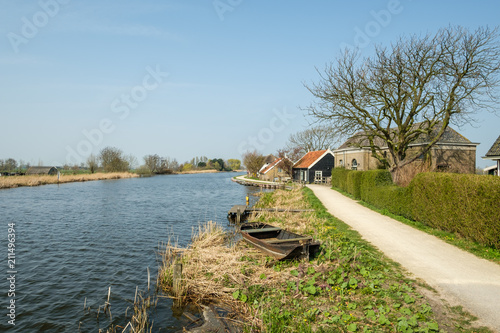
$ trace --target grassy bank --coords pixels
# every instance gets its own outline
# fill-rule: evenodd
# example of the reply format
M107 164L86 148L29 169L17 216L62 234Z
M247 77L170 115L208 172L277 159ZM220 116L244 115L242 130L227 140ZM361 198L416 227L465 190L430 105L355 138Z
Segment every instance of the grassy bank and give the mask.
M119 173L98 173L90 174L68 175L61 175L58 181L57 175L53 176L45 175L33 175L0 177L0 189L10 188L14 188L22 186L36 186L49 184L53 184L75 182L93 181L97 180L116 179L139 177L136 174L125 172Z
M281 190L264 194L259 202L260 207L299 208L315 208L315 213L262 213L252 218L286 228L297 233L311 235L322 242L322 251L314 260L278 262L271 260L240 241L227 245L229 235L213 224L200 229L195 235L191 246L187 249L179 249L174 246L167 246L164 263L159 276L160 286L168 292L172 289L173 263L179 262L183 263L182 300L196 304L225 303L235 310L235 321L244 323L246 332L490 332L484 328L473 328L473 318L457 308L451 308L445 303L428 287L407 277L404 271L365 241L355 232L342 222L328 214L322 204L309 189L290 191Z

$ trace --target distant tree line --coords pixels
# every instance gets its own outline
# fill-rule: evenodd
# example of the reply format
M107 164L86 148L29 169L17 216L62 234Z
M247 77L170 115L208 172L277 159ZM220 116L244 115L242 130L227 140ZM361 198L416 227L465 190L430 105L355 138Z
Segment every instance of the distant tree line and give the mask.
M241 161L237 159L233 159L225 160L221 158L216 158L210 159L205 156L194 157L189 161L180 164L175 158L155 154L145 155L143 158L144 164L139 165L137 158L132 155L126 155L121 149L114 147L105 147L97 154L93 154L89 155L84 163L72 165L57 166L62 170L75 173L86 172L94 173L97 172L120 172L135 171L139 173L150 174L170 174L176 172L199 170L233 171L241 169ZM19 163L12 157L7 159L0 159L0 172L5 173L23 173L30 167L29 163L25 164L21 160ZM38 165L43 167L43 162L39 161Z
M152 155L147 155L143 157L144 165L140 167L141 171L156 174L166 174L176 172L181 172L199 170L206 170L229 171L237 170L241 168L241 161L237 159L233 159L225 160L221 158L216 158L210 159L205 156L197 156L186 162L179 164L176 159L172 159L168 157L161 157L156 154Z
M22 160L18 163L15 159L11 158L7 158L9 159L0 159L0 172L3 173L20 173L25 172L26 169L30 167L29 163L25 164Z

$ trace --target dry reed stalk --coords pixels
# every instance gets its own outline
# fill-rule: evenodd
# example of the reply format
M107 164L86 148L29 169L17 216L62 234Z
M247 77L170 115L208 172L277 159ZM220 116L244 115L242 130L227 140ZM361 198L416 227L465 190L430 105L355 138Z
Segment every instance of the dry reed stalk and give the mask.
M0 177L0 189L7 188L14 188L24 186L37 186L49 184L53 184L74 182L78 182L113 179L131 178L138 177L138 175L126 172L117 172L115 173L97 173L93 174L71 175L61 175L59 181L57 176L41 175L10 176L4 176Z
M314 231L311 227L313 223L312 214L307 212L298 213L284 212L276 212L261 211L257 212L253 212L249 219L251 221L263 221L283 227L290 231L295 232L300 234L307 233ZM273 193L273 207L286 210L299 209L308 209L308 207L302 193L301 188L297 187L291 190L275 190Z
M180 249L168 244L163 252L163 266L160 270L159 277L159 284L162 289L168 292L172 291L173 283L172 279L174 263L181 262L183 267L181 288L183 301L201 305L213 303L221 304L232 309L243 322L254 322L256 327L260 327L262 321L250 309L248 305L233 298L233 292L254 285L266 285L266 289L271 290L286 282L286 275L281 272L276 272L271 268L265 266L265 257L253 249L248 247L241 242L228 246L228 234L214 222L210 221L193 230L192 244L186 249ZM251 257L251 261L244 259Z

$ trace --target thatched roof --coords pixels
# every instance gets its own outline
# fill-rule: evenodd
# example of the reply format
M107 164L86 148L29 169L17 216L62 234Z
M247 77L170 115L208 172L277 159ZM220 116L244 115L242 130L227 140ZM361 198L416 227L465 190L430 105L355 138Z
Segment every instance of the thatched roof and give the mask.
M56 167L38 166L34 166L36 167L30 167L26 172L27 175L40 174L44 174L48 175L57 174L58 171Z

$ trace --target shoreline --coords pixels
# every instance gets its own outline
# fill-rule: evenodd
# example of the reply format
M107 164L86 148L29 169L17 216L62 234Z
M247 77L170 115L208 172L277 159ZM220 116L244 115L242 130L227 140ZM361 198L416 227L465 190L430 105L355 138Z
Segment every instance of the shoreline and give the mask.
M59 181L56 175L34 175L12 176L4 176L0 177L0 190L5 189L9 189L21 187L31 187L54 184L58 184L78 182L95 181L101 180L120 179L138 178L146 176L156 176L154 175L141 175L136 173L126 172L116 172L110 173L96 172L98 173L90 174L66 175L61 174ZM211 169L209 170L197 170L171 173L171 175L195 174L214 173L225 172L229 173L233 171L219 171Z
M165 249L163 264L158 273L161 289L183 304L215 305L226 309L238 323L247 323L246 330L257 331L281 331L284 326L295 332L333 331L352 332L371 331L416 331L437 332L452 327L460 327L465 331L492 332L468 313L451 305L441 298L439 293L423 282L414 280L410 274L361 237L359 233L340 220L332 216L309 188L297 188L290 191L280 190L264 194L257 205L261 208L282 208L289 211L258 212L251 220L268 223L304 235L308 235L322 243L321 252L309 261L274 261L242 241L227 244L228 235L223 228L210 221L193 232L192 244L185 248L179 248L169 242ZM316 211L290 215L292 209L312 208ZM182 273L173 273L182 264Z
M185 171L175 172L172 174L194 174L211 173L240 173L246 171L244 170L226 171L218 171L214 169L209 169L207 170L199 170Z
M215 173L224 172L222 171L218 171L214 169L211 169L207 170L199 170L185 171L175 172L172 174L194 174L211 173Z
M91 181L115 179L123 179L140 177L138 176L140 175L127 172L118 172L114 173L97 173L91 174L69 175L61 175L58 181L57 175L35 175L13 176L4 176L0 177L0 189L6 189L22 187L31 187L52 184L56 184Z

